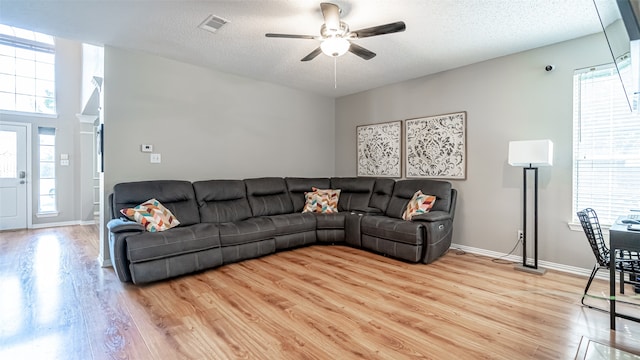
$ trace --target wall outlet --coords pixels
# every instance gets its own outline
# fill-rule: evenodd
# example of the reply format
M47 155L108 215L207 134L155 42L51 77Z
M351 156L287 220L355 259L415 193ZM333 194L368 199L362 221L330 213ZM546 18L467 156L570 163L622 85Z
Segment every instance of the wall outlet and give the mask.
M524 234L522 230L518 230L518 239L519 241L523 241L524 239Z

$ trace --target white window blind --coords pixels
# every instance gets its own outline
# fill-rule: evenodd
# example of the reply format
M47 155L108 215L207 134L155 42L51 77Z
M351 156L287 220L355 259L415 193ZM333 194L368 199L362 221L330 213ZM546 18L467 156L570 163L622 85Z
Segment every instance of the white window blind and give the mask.
M631 113L615 68L613 64L575 71L574 78L573 193L573 220L577 221L576 212L590 206L596 211L602 224L612 224L618 216L628 213L630 209L640 209L640 118L637 113ZM630 66L623 66L621 71L630 71Z

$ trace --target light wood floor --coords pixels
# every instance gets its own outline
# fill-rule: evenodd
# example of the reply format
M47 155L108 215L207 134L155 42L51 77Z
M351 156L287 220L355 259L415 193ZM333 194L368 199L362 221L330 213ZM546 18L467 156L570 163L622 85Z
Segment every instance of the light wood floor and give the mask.
M142 286L119 283L112 269L99 268L97 261L97 234L94 226L70 227L0 233L0 359L427 359L573 359L582 338L600 341L637 352L640 348L640 323L619 319L617 332L608 331L608 314L580 306L580 297L587 278L551 271L543 276L514 271L512 265L494 263L486 258L452 251L432 265L408 264L353 248L338 246L314 246L225 266L198 274ZM597 280L594 292L605 292L607 283Z

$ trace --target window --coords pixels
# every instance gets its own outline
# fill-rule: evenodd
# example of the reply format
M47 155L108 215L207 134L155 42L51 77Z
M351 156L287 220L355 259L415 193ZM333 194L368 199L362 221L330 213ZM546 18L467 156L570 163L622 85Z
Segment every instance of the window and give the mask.
M57 211L56 200L56 176L55 167L56 163L55 150L55 128L50 128L38 127L39 139L39 192L38 213L44 214L47 213L54 213Z
M573 211L574 221L578 221L575 212L588 207L594 208L598 215L600 222L604 224L612 224L618 216L625 214L631 209L640 209L640 116L636 113L631 113L615 68L612 64L576 71L574 77L573 189ZM620 71L631 71L630 66L623 66Z
M0 110L47 114L56 114L55 89L55 48L52 36L0 24Z

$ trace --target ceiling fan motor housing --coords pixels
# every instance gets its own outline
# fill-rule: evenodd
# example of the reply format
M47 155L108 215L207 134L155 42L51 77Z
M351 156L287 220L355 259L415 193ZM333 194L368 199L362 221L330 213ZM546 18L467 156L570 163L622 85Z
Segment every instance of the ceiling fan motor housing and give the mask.
M344 22L340 21L340 25L338 29L332 28L327 28L326 24L322 24L321 26L320 33L323 38L336 37L346 37L349 33L349 26Z

